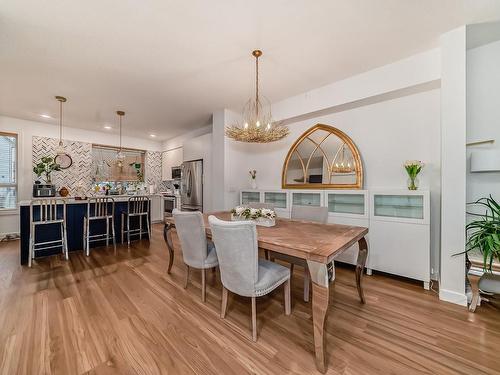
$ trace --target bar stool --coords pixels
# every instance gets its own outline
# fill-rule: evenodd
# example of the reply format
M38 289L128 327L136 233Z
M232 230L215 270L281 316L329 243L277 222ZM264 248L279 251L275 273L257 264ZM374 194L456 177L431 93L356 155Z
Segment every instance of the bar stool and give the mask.
M140 240L142 238L142 234L148 234L148 240L151 237L150 232L149 218L150 206L150 201L149 197L145 196L133 196L128 199L127 207L127 211L122 211L121 216L121 242L124 243L124 238L125 232L127 235L127 244L130 245L130 237L133 235L138 235ZM139 217L139 228L135 229L130 229L130 219L134 217ZM144 215L146 218L146 231L143 231L143 219ZM125 217L126 219L126 229L125 226Z
M30 202L30 226L29 249L29 257L28 266L32 267L32 261L35 257L36 251L45 250L60 247L66 260L68 260L67 231L66 230L66 202L61 199L35 199ZM36 243L36 228L43 225L52 225L54 224L59 224L61 239L57 240L47 241ZM34 216L38 213L37 217Z
M115 202L113 198L107 197L94 197L88 199L87 206L87 211L84 218L83 229L84 249L87 256L90 256L90 242L105 241L108 247L110 236L113 241L113 245L116 245L114 222L114 216ZM103 221L104 219L106 227L106 232L92 235L90 233L90 226L91 222L99 221ZM110 234L110 223L111 225L111 237Z

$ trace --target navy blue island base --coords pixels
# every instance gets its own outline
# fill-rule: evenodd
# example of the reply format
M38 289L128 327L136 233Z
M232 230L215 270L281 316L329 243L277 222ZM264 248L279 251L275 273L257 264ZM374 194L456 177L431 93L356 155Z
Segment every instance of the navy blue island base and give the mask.
M67 210L66 223L67 229L68 251L83 251L83 229L84 217L87 210L87 204L83 202L66 203ZM21 205L20 210L20 227L21 243L20 260L23 265L28 263L29 253L30 219L30 205ZM56 224L50 225L40 225L36 230L36 242L42 242L60 239L60 226ZM116 239L116 244L121 243L121 223L122 217L121 213L127 211L127 201L115 201L114 223ZM91 223L91 235L101 233L105 233L106 229L105 224L105 220L99 220ZM60 246L56 248L36 251L36 257L60 254L62 251ZM139 228L139 217L133 217L130 221L132 229ZM91 248L105 245L105 240L90 243ZM146 231L146 218L142 216L143 220L143 230ZM131 239L138 239L138 234L131 237ZM143 234L142 237L147 238L148 234ZM111 239L109 244L112 245ZM149 221L151 225L151 217Z

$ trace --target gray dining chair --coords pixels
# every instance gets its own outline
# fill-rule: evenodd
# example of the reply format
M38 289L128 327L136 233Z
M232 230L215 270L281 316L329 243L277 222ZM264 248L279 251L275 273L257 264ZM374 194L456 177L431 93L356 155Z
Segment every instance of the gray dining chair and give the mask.
M202 214L198 211L194 211L182 212L176 208L172 212L178 237L181 245L183 260L187 267L185 283L184 288L187 288L189 279L190 268L200 269L202 276L202 301L205 302L206 298L206 269L214 269L219 265L217 256L213 242L207 241Z
M313 222L325 224L328 222L328 208L326 207L293 205L291 213L291 219L294 220ZM297 265L304 268L304 294L303 298L305 302L309 302L310 286L310 276L307 264L307 262L303 259L281 253L271 252L269 255L271 260L278 259L290 263L290 271L293 275L294 265Z
M252 202L250 202L246 205L250 208L261 209L269 209L273 210L275 209L275 205L270 203Z
M223 288L221 310L221 318L225 318L229 291L244 297L252 297L252 340L257 342L256 311L256 298L266 295L284 283L285 314L290 316L291 310L290 283L290 272L288 268L273 262L258 258L258 247L256 226L254 222L232 222L220 220L214 216L208 216L219 262L219 267Z

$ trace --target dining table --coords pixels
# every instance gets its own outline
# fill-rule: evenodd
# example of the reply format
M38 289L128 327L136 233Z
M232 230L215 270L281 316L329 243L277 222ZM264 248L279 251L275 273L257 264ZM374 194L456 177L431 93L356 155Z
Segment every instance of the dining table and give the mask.
M271 251L299 258L305 260L312 284L312 299L313 335L316 367L321 373L325 373L327 369L325 350L325 322L329 305L329 287L335 278L334 258L357 243L359 247L355 272L357 290L361 303L365 304L365 299L362 286L363 273L368 253L368 246L365 238L369 228L356 226L335 224L325 224L281 218L277 218L273 227L257 226L258 247L266 251ZM173 217L165 217L164 236L170 256L167 272L170 273L174 258L174 251L172 239L172 230L176 227ZM203 215L207 237L211 238L211 232L208 220L209 215L213 215L222 220L231 221L231 213L227 210Z

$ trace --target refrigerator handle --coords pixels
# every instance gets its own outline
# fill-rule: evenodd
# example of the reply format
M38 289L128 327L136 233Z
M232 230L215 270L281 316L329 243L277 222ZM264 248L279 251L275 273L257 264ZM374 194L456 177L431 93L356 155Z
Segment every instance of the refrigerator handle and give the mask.
M187 191L186 193L189 198L191 196L192 186L192 174L191 169L188 170L187 183Z

